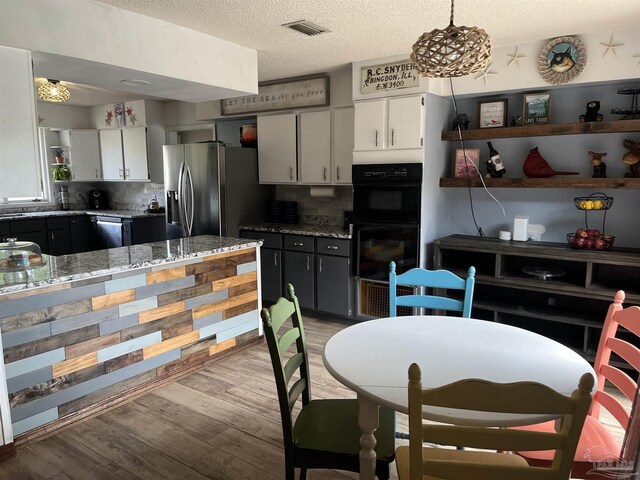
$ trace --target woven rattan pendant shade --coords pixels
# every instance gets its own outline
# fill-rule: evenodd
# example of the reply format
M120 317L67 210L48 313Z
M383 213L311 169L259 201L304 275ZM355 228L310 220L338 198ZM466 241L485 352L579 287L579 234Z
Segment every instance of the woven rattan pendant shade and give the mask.
M491 61L491 41L487 33L482 29L475 27L458 26L453 25L453 0L451 4L451 16L450 25L444 29L435 29L419 37L412 49L411 59L416 69L421 75L429 77L460 77L484 70Z

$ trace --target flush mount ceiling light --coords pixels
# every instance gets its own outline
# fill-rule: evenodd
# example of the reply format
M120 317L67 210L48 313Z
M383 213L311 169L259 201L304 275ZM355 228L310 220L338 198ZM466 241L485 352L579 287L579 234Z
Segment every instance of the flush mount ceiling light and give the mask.
M454 14L454 1L452 0L450 22L449 26L444 29L435 29L422 35L412 47L411 59L421 76L445 78L464 76L484 70L491 61L491 41L487 33L482 29L476 27L454 26L453 22Z
M54 80L48 79L46 83L41 84L38 88L38 94L39 98L45 101L58 103L67 102L70 98L71 95L69 91L65 86L60 84L58 80Z

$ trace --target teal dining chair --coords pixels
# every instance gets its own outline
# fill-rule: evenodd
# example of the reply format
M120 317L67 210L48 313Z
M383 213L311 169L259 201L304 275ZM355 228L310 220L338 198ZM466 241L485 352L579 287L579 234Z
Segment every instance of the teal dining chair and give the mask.
M428 270L421 268L413 268L402 274L396 274L396 263L391 260L389 278L389 294L390 316L397 316L397 307L402 306L462 312L462 317L470 318L475 280L475 270L473 266L469 267L467 278L464 279L447 270ZM397 285L417 287L423 287L435 289L452 289L464 291L464 297L462 301L457 299L434 295L405 295L397 296Z
M287 284L288 298L279 298L275 304L268 309L262 309L261 316L276 382L283 433L285 460L285 480L295 480L295 468L300 468L300 480L304 480L308 469L322 468L359 472L360 437L362 433L358 425L358 401L354 399L325 399L311 400L310 368L300 307L292 285ZM389 408L379 407L379 426L375 435L378 442L376 446L376 476L382 480L389 480L389 465L395 458L394 448L395 412ZM294 421L292 414L300 396L302 407Z

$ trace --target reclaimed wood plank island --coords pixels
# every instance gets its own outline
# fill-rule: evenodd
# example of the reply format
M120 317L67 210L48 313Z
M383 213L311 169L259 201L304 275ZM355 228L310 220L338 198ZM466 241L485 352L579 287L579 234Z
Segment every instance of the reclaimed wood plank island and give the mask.
M10 418L2 410L3 420L9 419L18 443L42 435L76 420L118 404L151 388L202 366L218 355L237 350L256 341L262 334L259 318L259 241L213 236L200 236L58 257L44 256L45 264L32 270L28 284L6 285L0 277L0 336L4 363L0 372L0 388L8 397Z

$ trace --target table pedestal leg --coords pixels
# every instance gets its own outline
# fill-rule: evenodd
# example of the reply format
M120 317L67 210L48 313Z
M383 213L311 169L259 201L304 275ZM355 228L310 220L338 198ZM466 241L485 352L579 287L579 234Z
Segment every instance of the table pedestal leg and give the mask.
M359 413L358 423L362 433L360 440L361 449L360 454L360 467L359 480L375 480L375 470L376 458L375 447L377 442L374 433L378 427L379 422L378 413L378 405L374 402L358 393Z

